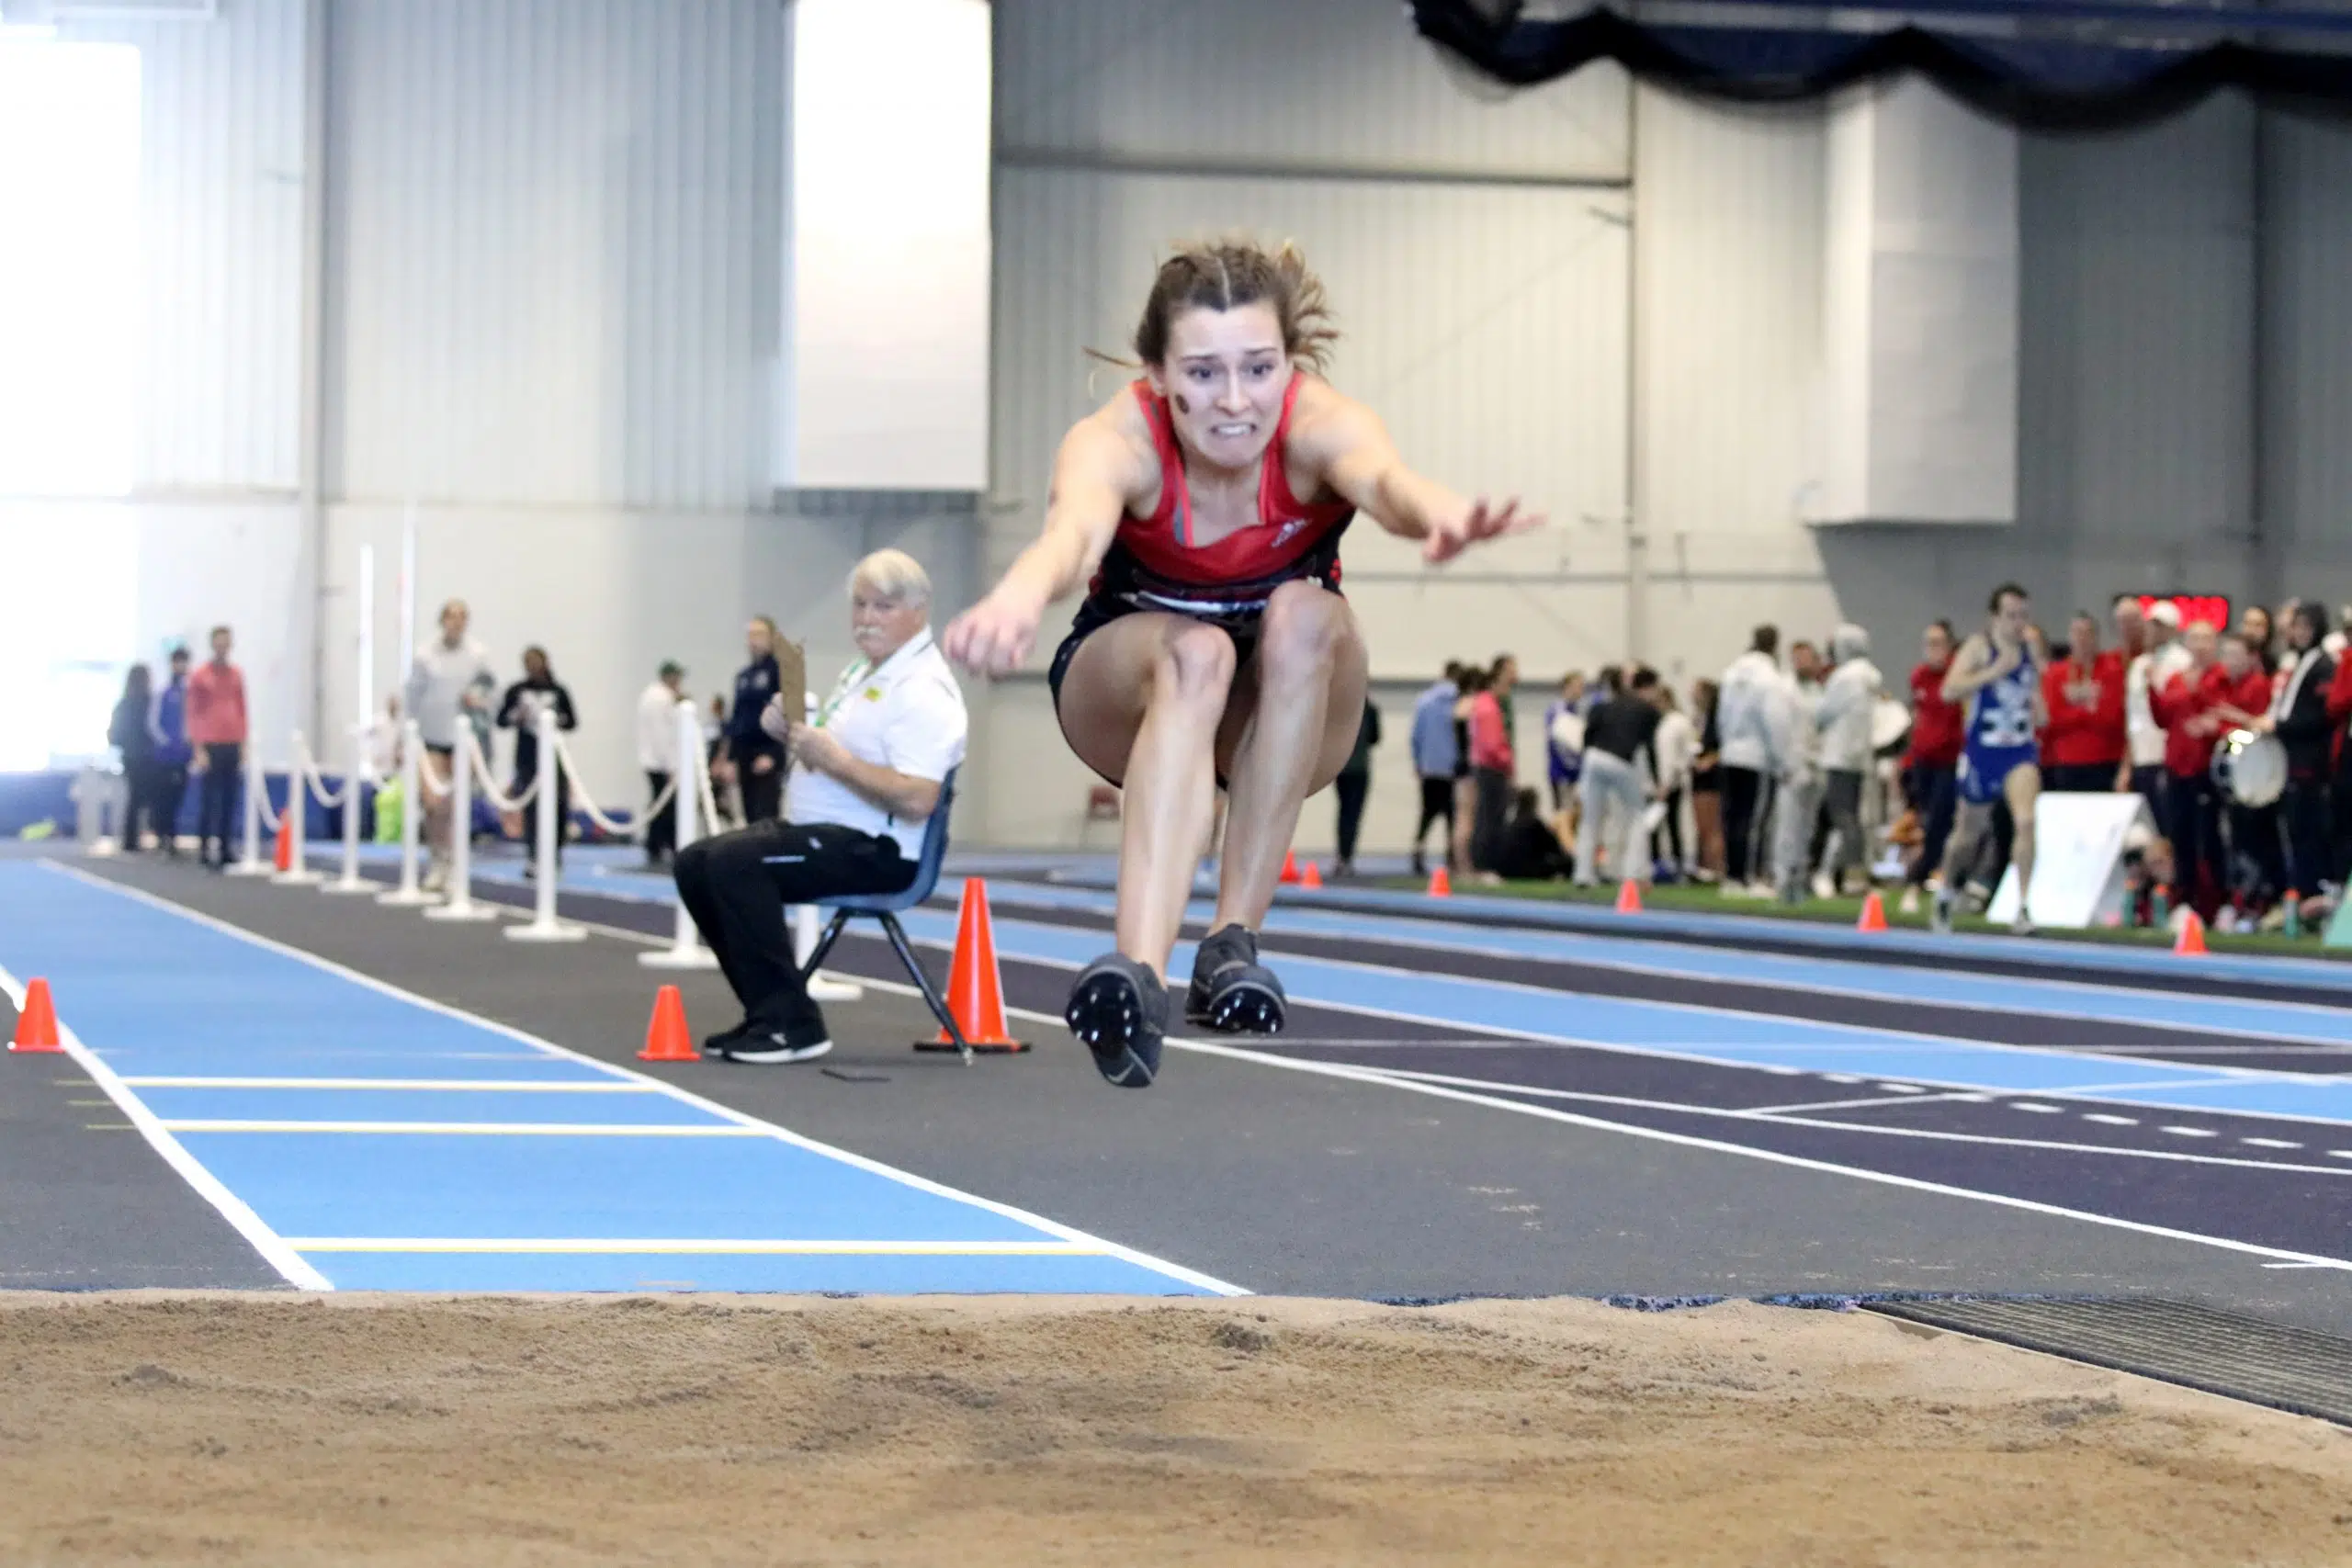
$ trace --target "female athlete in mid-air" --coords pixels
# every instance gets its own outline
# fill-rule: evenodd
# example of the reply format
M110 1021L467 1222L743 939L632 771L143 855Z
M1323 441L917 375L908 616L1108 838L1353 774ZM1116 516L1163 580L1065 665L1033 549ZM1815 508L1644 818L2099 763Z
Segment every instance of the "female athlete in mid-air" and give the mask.
M1078 976L1065 1015L1112 1084L1141 1088L1154 1079L1169 1015L1164 976L1211 824L1217 784L1228 790L1216 915L1195 956L1186 1016L1220 1031L1278 1032L1286 1005L1281 983L1257 962L1256 942L1306 796L1331 783L1351 750L1363 711L1368 656L1356 621L1340 592L1339 538L1358 510L1443 563L1473 543L1536 525L1516 504L1468 501L1408 469L1377 417L1318 377L1332 332L1320 287L1295 249L1227 243L1186 250L1159 267L1133 343L1145 375L1069 430L1058 451L1043 532L985 599L949 626L943 645L949 657L978 674L1009 674L1033 649L1046 606L1083 586L1088 592L1049 669L1058 720L1076 755L1125 793L1114 950Z

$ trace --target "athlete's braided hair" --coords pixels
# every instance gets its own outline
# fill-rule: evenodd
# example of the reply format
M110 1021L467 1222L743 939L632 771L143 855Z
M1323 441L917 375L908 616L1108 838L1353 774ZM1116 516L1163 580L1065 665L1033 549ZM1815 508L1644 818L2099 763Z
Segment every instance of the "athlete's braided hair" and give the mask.
M1186 309L1204 308L1223 311L1262 300L1274 308L1286 352L1295 362L1320 374L1329 350L1337 340L1321 282L1308 268L1295 243L1286 242L1271 253L1252 241L1229 239L1186 245L1160 265L1134 338L1136 355L1147 365L1164 365L1172 321Z

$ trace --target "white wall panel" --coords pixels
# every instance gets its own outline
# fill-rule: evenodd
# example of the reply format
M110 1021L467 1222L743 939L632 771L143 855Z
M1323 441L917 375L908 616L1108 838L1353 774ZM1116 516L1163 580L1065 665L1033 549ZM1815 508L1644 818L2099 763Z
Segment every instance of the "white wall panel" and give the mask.
M1613 195L1535 188L1204 177L1021 169L999 174L993 554L1000 565L1036 532L1055 446L1070 423L1114 393L1132 374L1086 358L1088 347L1124 355L1155 264L1170 238L1229 230L1297 241L1327 285L1342 335L1330 369L1333 384L1377 410L1414 466L1465 491L1519 495L1556 520L1554 529L1486 548L1451 572L1423 573L1416 551L1360 519L1344 550L1351 585L1389 582L1405 592L1360 596L1378 669L1414 673L1497 635L1498 615L1547 646L1521 650L1546 664L1566 656L1574 627L1518 609L1570 547L1581 516L1615 516L1623 509L1625 232Z
M138 484L146 491L292 491L299 481L303 129L303 0L233 0L210 22L74 21L60 25L60 39L130 43L141 51L143 88L141 239L141 340Z
M775 5L748 0L343 0L336 7L330 252L331 487L351 499L692 509L744 507L763 495L777 306L775 261L781 190L781 16Z
M1070 153L1197 167L1297 164L1391 174L1620 178L1625 174L1625 75L1613 66L1596 67L1541 89L1507 94L1460 67L1419 39L1393 0L996 0L1000 152Z

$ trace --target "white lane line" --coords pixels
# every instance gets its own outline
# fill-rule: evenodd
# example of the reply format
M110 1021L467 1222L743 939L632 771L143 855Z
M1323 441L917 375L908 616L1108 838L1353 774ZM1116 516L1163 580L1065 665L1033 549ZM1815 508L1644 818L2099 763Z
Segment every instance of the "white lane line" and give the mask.
M2352 1149L2336 1149L2327 1151L2332 1157L2352 1160Z
M587 1137L764 1137L760 1128L733 1124L597 1123L225 1119L165 1119L161 1125L176 1134L283 1134L581 1136Z
M2323 1267L2352 1269L2352 1261L2149 1224L2023 1199L1747 1146L1717 1139L1646 1128L1433 1083L1411 1081L1393 1072L1342 1064L1288 1058L1204 1041L1168 1039L1169 1047L1282 1069L1357 1081L1599 1131L1988 1204L2239 1253ZM2330 1168L2290 1167L2282 1162L2240 1162L2161 1151L2120 1151L2080 1145L2081 1152L2098 1154L2124 1153L2175 1161L2241 1164L2278 1170ZM1826 1123L1849 1132L1915 1136L1916 1131ZM1969 1137L1968 1142L2018 1142ZM1009 1009L1042 1020L1042 1014Z
M2299 1165L2282 1161L2177 1153L2168 1150L1949 1132L1858 1122L1840 1122L1704 1105L1523 1086L1442 1074L1385 1067L1362 1067L1359 1071L1375 1077L1411 1084L1432 1084L1506 1095L1668 1112L1699 1117L1890 1137L2043 1150L2282 1172L2335 1175L2346 1174L2337 1168Z
M2217 1136L2216 1133L2208 1129L2173 1125L2164 1125L2157 1130L2167 1134L2195 1138L2210 1138Z
M647 1085L659 1092L778 1140L915 1190L954 1201L1046 1232L1062 1240L1102 1247L1105 1255L1222 1296L1250 1295L1244 1288L1010 1204L972 1194L764 1121L632 1069L600 1061L510 1026L400 987L317 954L243 929L218 918L128 885L112 882L55 861L41 861L42 868L149 906L394 998L530 1046L546 1055L584 1065L615 1078ZM667 940L601 926L638 945L665 946ZM322 1275L288 1249L283 1254L322 1289L330 1288ZM125 1088L118 1098L129 1108L137 1097ZM913 986L896 987L904 994L920 995ZM187 1166L200 1172L203 1168L188 1157ZM137 1113L153 1119L141 1104Z
M133 1088L172 1088L210 1089L399 1091L477 1091L492 1093L564 1093L640 1094L656 1092L653 1085L628 1082L512 1079L418 1079L396 1078L152 1076L123 1075L120 1081Z
M1876 1108L1893 1105L1911 1105L1942 1101L1984 1102L1989 1097L1981 1093L1956 1091L1931 1094L1922 1090L1914 1090L1910 1097L1881 1097L1842 1100L1750 1108L1752 1114L1778 1116L1783 1113L1832 1110Z
M2086 1112L2082 1114L2082 1119L2091 1122L2120 1126L2132 1126L2140 1124L2137 1118L2120 1115L2095 1112Z
M69 1055L114 1102L156 1153L290 1284L306 1291L332 1291L332 1284L196 1158L65 1021L73 1001L69 997L60 1015L59 1040ZM13 1006L21 1010L26 988L5 966L0 966L0 991L5 991Z
M668 1255L696 1256L1107 1257L1104 1247L1060 1240L1009 1241L682 1239L624 1239L392 1237L293 1237L288 1244L304 1253L583 1256Z
M2291 1141L2256 1137L2243 1137L2238 1140L2243 1145L2259 1147L2284 1149L2301 1149L2303 1145L2300 1143Z
M1893 1082L1881 1082L1876 1087L1881 1089L1895 1095L1917 1095L1928 1093L1928 1089L1921 1086Z
M2352 1264L2334 1264L2315 1262L2272 1262L2260 1265L2263 1269L2272 1270L2290 1270L2331 1268L2352 1269Z
M2048 1114L2063 1114L2063 1108L2029 1100L2013 1100L2008 1102L2012 1109L2022 1111Z

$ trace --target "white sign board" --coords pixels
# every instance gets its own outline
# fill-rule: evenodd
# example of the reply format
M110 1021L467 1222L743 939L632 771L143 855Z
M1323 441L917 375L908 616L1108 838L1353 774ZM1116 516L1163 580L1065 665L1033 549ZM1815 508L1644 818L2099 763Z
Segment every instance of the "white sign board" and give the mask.
M2137 793L2042 793L2035 812L2035 858L2030 901L2031 918L2037 925L2058 929L2120 924L2124 895L2123 855L2128 836L2136 825L2154 826L2143 798ZM2005 924L2018 913L2018 878L2014 863L2007 869L1986 913L1989 920Z

